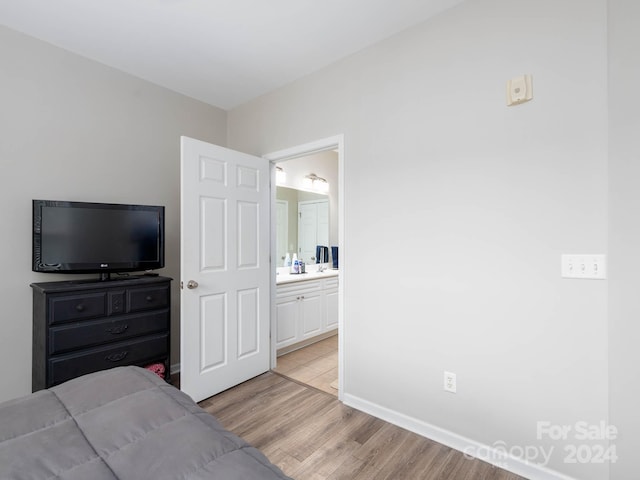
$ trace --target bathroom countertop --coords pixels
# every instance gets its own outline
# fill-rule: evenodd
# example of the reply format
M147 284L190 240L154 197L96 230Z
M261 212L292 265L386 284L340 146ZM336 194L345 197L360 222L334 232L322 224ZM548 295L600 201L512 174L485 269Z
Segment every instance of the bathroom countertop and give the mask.
M276 277L276 284L278 285L297 282L335 277L339 274L339 269L326 269L321 272L317 272L317 265L314 264L306 266L306 273L298 274L292 274L279 268Z

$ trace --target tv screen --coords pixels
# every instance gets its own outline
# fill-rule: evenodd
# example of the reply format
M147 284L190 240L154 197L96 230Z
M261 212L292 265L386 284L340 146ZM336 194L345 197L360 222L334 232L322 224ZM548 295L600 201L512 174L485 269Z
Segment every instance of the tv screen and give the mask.
M150 270L164 267L164 207L160 206L95 203L63 201L33 200L33 271L40 272L71 273L108 273Z

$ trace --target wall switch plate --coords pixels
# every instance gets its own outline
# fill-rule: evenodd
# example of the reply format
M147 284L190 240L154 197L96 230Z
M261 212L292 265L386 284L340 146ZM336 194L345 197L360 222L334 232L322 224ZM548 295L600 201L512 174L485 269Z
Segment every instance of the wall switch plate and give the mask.
M561 255L561 277L572 279L606 279L606 256L602 254L581 254L579 255Z
M531 100L533 98L532 91L532 75L523 75L523 76L512 78L507 83L507 106L512 106L524 103Z
M444 374L444 390L451 393L456 393L457 389L456 374L454 373L445 371Z

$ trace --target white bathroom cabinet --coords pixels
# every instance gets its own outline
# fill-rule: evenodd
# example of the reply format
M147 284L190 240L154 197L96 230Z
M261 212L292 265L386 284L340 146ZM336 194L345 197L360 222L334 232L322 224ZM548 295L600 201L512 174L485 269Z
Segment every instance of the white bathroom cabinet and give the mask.
M276 293L276 347L281 354L294 349L314 342L326 337L338 328L338 276L328 278L294 282L278 285ZM281 348L286 350L281 352Z

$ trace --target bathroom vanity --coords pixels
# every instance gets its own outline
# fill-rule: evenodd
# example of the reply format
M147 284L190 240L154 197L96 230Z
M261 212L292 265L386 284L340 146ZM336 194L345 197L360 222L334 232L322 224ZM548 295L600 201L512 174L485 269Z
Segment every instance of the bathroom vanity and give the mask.
M328 269L318 273L316 265L307 265L307 273L301 274L291 274L280 268L276 280L276 348L279 356L336 334L338 326L338 270Z

